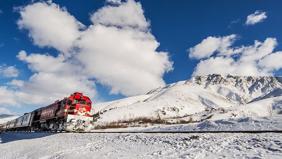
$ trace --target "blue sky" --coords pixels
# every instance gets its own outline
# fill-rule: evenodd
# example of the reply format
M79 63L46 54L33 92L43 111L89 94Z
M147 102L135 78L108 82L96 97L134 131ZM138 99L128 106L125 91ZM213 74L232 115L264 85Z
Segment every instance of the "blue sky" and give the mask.
M282 35L281 2L277 1L249 0L227 1L219 0L211 1L205 0L189 1L151 0L129 1L133 4L127 6L129 15L120 10L116 11L118 15L111 15L109 7L116 8L126 5L126 1L83 0L83 2L66 0L54 1L50 2L36 1L0 1L0 74L0 94L4 94L0 99L0 113L22 113L44 105L53 100L70 93L74 90L79 90L79 85L87 83L81 91L90 92L94 101L107 101L133 95L141 94L152 88L181 80L189 79L193 75L212 73L228 73L242 75L280 75L280 64L271 62L274 57L280 58ZM40 7L53 8L55 19L59 12L66 12L61 16L71 19L67 15L71 16L76 21L69 20L72 26L79 29L72 32L80 34L85 31L85 39L97 36L89 26L93 24L102 25L106 32L102 38L113 32L117 37L122 37L118 41L126 44L129 40L133 40L132 46L139 46L139 41L142 47L132 51L126 57L130 56L131 60L144 61L144 68L133 64L131 68L138 68L121 74L113 72L113 78L110 71L120 64L125 67L119 70L131 67L131 62L127 60L119 61L120 57L113 57L123 55L124 50L116 50L122 54L115 54L114 41L105 45L105 50L103 50L104 43L99 41L99 46L94 48L93 54L102 49L102 54L93 55L94 62L89 61L87 57L92 56L92 51L88 52L91 46L86 45L87 41L82 40L69 51L68 42L59 45L55 38L48 39L50 33L57 29L65 32L65 25L55 26L48 16L43 17L32 14L37 9L35 4L45 4ZM41 67L36 63L41 63L30 54L49 55L41 58L44 62L47 57L55 58L50 64L50 68L57 62L68 61L68 64L78 65L88 71L78 76L84 76L78 79L73 73L45 70L47 64ZM246 24L247 16L256 13L267 16L252 24ZM61 81L67 78L73 78L70 83L66 81L60 84L54 83L46 84L47 81L58 80L56 76L65 75ZM129 36L126 31L145 34L134 38L141 38L136 41ZM95 65L95 60L107 53L103 68L98 60ZM38 38L39 34L33 33L37 30L45 32L46 28L53 28ZM48 22L49 27L40 25L42 19ZM66 88L59 88L67 83L76 87ZM108 18L103 14L97 14L104 8L104 13L109 13ZM251 61L245 62L249 57L249 51L253 53ZM92 43L96 44L101 37L95 37ZM155 59L147 65L147 58ZM3 72L10 66L10 74ZM43 84L53 89L43 88L39 91ZM60 55L64 56L62 61L57 57ZM68 69L73 70L72 66L66 65ZM139 55L145 52L149 52L148 55ZM144 35L146 43L141 42ZM152 47L142 49L143 45ZM78 23L84 24L80 29ZM157 54L165 52L162 57ZM113 20L120 18L121 22ZM49 76L41 75L47 72ZM137 18L133 17L137 11ZM221 67L228 68L222 71ZM255 41L260 42L254 46ZM137 78L136 71L140 73ZM134 7L132 12L129 7ZM68 53L73 51L75 55ZM257 58L258 54L264 54ZM65 38L61 40L70 41ZM78 52L73 48L78 48ZM239 66L244 66L242 70ZM122 21L123 17L127 20Z

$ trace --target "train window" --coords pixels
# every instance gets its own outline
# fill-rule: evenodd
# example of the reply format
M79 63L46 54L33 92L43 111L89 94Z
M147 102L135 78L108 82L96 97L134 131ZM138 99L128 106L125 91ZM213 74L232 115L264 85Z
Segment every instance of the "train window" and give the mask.
M83 100L82 100L78 103L82 104L86 104L87 103Z

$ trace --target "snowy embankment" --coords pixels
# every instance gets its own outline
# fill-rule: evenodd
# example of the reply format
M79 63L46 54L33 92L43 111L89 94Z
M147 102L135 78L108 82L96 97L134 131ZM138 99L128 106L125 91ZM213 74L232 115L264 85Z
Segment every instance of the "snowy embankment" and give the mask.
M153 90L144 95L136 96L110 102L94 104L93 111L97 116L95 124L97 128L115 128L138 127L143 127L137 129L154 130L173 130L227 130L243 130L247 129L252 130L277 129L282 130L282 126L281 122L282 116L282 89L281 78L275 77L228 76L214 75L198 76L186 81L182 81L168 85L165 87Z
M230 134L226 133L218 134L212 134L208 133L204 134L120 134L116 133L108 134L99 133L87 134L73 134L69 133L65 134L33 133L5 133L0 135L0 140L3 140L0 144L0 159L47 159L62 158L72 159L83 158L104 159L118 158L122 159L129 158L199 158L264 158L279 159L282 155L282 135L274 133L258 134Z

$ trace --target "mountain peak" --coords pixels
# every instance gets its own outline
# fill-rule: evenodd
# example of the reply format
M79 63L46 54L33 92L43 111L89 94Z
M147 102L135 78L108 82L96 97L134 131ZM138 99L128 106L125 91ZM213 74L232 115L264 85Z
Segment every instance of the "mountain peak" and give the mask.
M264 96L274 91L281 90L282 86L281 81L281 77L265 76L241 76L227 75L225 76L217 74L212 74L210 75L200 76L196 76L191 79L192 83L197 84L204 87L205 88L210 89L224 96L230 97L231 95L236 100L240 99L241 102L245 103L250 101L256 98Z
M196 76L192 78L192 81L196 81L195 82L200 84L203 81L208 81L209 83L216 84L227 83L227 84L231 82L241 83L243 82L250 83L254 83L258 82L263 83L280 83L281 79L282 79L281 77L267 76L243 76L231 75L229 74L225 76L226 75L214 74L209 74L211 75Z

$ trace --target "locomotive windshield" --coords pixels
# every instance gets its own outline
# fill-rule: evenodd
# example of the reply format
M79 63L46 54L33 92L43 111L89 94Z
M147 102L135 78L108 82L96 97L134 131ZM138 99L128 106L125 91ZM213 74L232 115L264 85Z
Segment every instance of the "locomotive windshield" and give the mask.
M73 100L73 104L90 104L88 103L84 100L75 100L77 99Z

